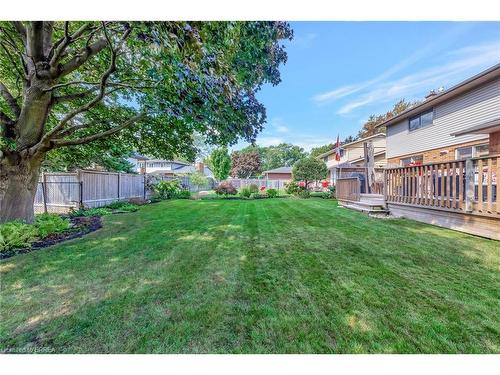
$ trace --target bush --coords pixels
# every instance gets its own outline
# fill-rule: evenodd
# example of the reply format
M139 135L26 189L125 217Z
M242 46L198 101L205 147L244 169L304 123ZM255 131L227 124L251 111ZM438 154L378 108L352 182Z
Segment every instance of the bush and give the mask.
M115 209L122 209L120 208L125 207L128 205L133 205L126 201L115 201L106 206L108 207L106 208Z
M335 186L328 186L328 190L325 193L324 199L334 199L336 196L336 190Z
M253 194L248 186L244 186L246 187L241 188L239 193L241 197L248 198Z
M222 182L214 189L216 194L221 195L235 195L237 194L237 190L236 189L230 182L226 181L225 181L223 182Z
M181 190L176 193L175 198L180 199L190 199L191 197L191 192L189 190L183 189L185 190Z
M178 191L181 190L181 185L179 181L180 180L175 179L174 180L162 181L157 182L154 186L154 191L158 194L161 199L170 199L174 198Z
M300 189L296 195L300 198L305 199L310 198L310 193L309 191L305 189L301 189L301 191Z
M102 208L94 208L84 209L74 210L70 212L70 217L80 217L85 216L83 217L99 216L103 216L108 215L112 213L110 209L100 207Z
M255 193L259 193L259 189L258 185L254 184L250 184L248 187L250 191L252 194Z
M285 190L287 194L295 195L299 194L298 193L301 189L298 184L298 183L294 181L291 181L285 185Z
M278 190L276 189L272 189L272 188L267 190L267 194L269 198L274 198L278 196Z
M266 194L256 193L252 193L250 197L252 199L261 199L268 198L268 195Z
M27 224L20 221L14 221L0 225L0 252L6 252L13 249L29 247L31 242L36 240L38 232L36 226Z
M36 228L38 238L44 238L53 233L58 233L62 232L66 230L70 227L70 223L68 219L62 217L56 214L52 214L44 213L46 214L37 215L35 219L34 227Z

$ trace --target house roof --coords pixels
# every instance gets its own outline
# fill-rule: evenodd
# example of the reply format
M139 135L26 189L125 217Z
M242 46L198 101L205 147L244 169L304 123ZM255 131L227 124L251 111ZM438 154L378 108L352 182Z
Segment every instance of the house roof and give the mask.
M281 167L277 168L269 170L263 172L264 174L267 173L292 173L292 167Z
M421 103L416 105L393 117L377 125L377 127L390 126L402 120L420 113L436 105L444 102L493 80L500 77L500 64L497 65L485 70L478 74L465 80L454 86L429 98Z
M479 124L460 131L458 132L452 133L451 136L459 136L469 134L489 134L491 133L500 131L500 118L496 118L496 119Z
M360 139L357 140L346 144L340 145L342 146L339 147L344 149L356 144L365 142L366 141L374 138L385 137L385 133L379 133L374 135ZM322 158L329 155L334 153L336 150L336 148L333 148L333 149L317 156L317 158Z

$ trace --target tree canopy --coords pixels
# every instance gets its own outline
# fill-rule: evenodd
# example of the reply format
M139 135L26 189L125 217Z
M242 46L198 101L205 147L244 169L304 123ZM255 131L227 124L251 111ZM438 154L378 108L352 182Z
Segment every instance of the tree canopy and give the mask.
M310 182L317 181L327 178L328 171L326 166L324 162L313 157L309 157L304 159L299 160L293 167L292 172L293 179L296 181L304 181L306 189L308 187Z
M233 151L231 154L231 171L230 173L232 177L243 178L248 178L254 175L258 174L261 168L260 161L260 155L258 151Z
M253 143L266 119L265 107L256 99L256 93L266 82L275 85L281 81L279 67L288 59L281 40L292 38L292 31L286 22L38 22L0 22L0 198L1 219L18 217L29 218L29 200L33 200L38 171L48 152L63 147L85 145L100 139L112 137L114 141L148 155L167 158L177 155L193 158L196 151L193 142L195 131L205 136L208 143L233 145L241 138ZM14 206L10 204L15 192L24 203Z
M243 152L258 152L260 156L260 172L285 166L290 167L294 165L294 163L303 158L307 157L307 153L299 146L288 143L281 143L281 144L264 147L253 145L248 146L240 151Z
M370 115L368 119L364 124L362 128L358 134L358 138L363 138L374 135L380 133L385 133L385 127L376 127L381 123L401 113L410 107L415 105L417 102L409 102L404 99L402 99L395 103L392 109L384 114L380 115Z
M227 179L229 175L231 168L231 159L228 153L227 147L222 147L214 150L211 154L209 159L211 168L216 179L220 181Z

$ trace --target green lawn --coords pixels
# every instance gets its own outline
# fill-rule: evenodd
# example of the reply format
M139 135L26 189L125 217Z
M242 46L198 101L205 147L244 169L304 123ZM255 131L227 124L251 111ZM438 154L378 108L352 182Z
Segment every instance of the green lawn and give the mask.
M407 220L372 219L360 213L337 207L335 201L321 200L270 199L247 201L170 201L143 207L139 212L106 217L104 228L85 237L46 249L1 261L1 304L0 349L24 350L29 347L73 353L104 352L201 353L373 353L500 352L500 245L496 242Z

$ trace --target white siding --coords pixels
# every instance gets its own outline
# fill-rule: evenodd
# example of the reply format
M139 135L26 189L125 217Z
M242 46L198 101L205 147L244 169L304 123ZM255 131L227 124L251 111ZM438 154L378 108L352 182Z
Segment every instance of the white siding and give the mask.
M488 135L467 135L455 137L450 134L500 117L500 78L485 85L434 107L434 121L432 125L410 132L408 128L408 118L387 128L387 157L390 158L429 150L482 139L488 139Z

